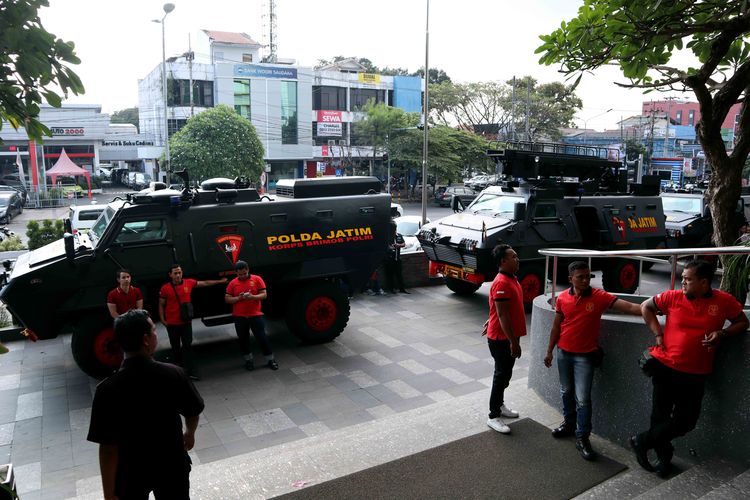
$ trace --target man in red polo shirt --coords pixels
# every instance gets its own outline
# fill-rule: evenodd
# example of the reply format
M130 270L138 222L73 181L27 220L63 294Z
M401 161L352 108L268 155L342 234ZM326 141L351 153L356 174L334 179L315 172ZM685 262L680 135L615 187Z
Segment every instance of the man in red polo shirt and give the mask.
M238 276L228 284L225 297L225 302L232 305L232 313L241 351L245 360L245 369L251 372L254 368L254 362L249 340L249 334L251 329L255 338L259 343L268 365L272 370L278 370L279 366L274 357L269 340L266 336L262 310L260 301L267 298L266 285L260 276L250 274L247 262L240 260L234 265Z
M143 298L140 289L131 285L131 275L129 271L125 269L121 269L117 271L117 279L119 286L108 293L107 298L107 306L110 314L114 320L131 309L143 309Z
M200 378L192 356L192 321L182 321L180 313L181 303L190 303L193 288L198 288L226 283L228 279L198 281L194 279L183 279L183 272L179 264L173 264L169 272L170 281L162 286L159 293L159 313L161 322L166 326L173 356L177 364L185 368L190 378L198 381Z
M623 313L641 316L640 305L623 300L605 291L590 287L591 275L589 265L582 261L575 261L568 266L571 288L559 295L556 301L556 314L551 328L548 348L544 362L545 366L551 367L555 345L558 351L557 364L561 388L564 422L551 432L554 438L576 435L576 447L583 458L591 461L596 457L589 440L592 427L591 419L592 415L591 393L596 357L599 353L598 341L602 314L610 308Z
M744 333L748 328L749 322L742 310L742 305L731 295L711 287L714 269L710 262L695 260L687 264L682 273L682 290L668 290L649 299L641 305L644 320L655 336L656 344L649 350L656 361L652 377L653 392L650 428L630 438L630 444L634 451L639 464L646 470L655 471L661 476L666 476L670 473L673 450L671 440L686 434L694 428L699 417L704 390L704 380L712 371L716 348L724 337ZM659 460L653 465L649 462L646 452L653 447ZM659 311L667 317L663 330L656 316ZM730 322L730 326L724 327L726 321Z
M519 268L520 261L512 247L506 244L500 244L493 249L492 256L499 270L491 286L489 297L489 317L484 326L490 352L494 360L494 372L489 404L489 416L487 424L492 429L507 435L512 431L501 418L518 418L518 413L504 405L504 390L508 387L516 359L521 357L520 337L526 336L526 319L524 310L522 289L515 275Z

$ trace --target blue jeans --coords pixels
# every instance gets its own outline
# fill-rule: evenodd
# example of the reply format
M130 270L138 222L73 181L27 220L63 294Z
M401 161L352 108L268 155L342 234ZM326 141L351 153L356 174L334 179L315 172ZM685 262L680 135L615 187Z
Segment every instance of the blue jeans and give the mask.
M592 413L591 396L591 391L594 373L594 367L590 355L571 353L557 347L557 363L560 382L560 389L563 405L563 415L567 423L576 422L576 430L575 434L577 438L586 437L590 435L592 427L591 420Z

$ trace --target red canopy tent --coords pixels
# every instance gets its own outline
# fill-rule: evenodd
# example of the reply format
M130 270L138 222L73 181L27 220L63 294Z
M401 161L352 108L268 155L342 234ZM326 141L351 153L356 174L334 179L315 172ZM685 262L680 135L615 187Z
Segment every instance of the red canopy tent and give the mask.
M54 166L47 170L46 175L51 177L53 185L56 185L57 176L70 176L77 177L83 175L86 179L88 186L88 198L92 198L90 175L90 173L84 169L76 165L67 155L64 149L62 149L59 159L54 165Z

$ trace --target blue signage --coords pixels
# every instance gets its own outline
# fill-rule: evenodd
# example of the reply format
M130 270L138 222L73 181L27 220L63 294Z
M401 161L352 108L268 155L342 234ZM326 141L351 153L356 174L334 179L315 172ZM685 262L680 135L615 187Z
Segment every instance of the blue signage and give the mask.
M297 79L297 69L295 68L272 67L250 64L234 65L234 76L245 77L269 78L290 79Z

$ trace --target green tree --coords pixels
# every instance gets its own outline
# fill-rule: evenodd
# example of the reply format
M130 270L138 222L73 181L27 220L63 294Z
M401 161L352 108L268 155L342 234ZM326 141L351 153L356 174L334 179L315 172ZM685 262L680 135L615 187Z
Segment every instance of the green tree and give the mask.
M436 68L430 68L429 73L429 78L428 83L432 85L435 84L439 84L447 82L451 82L451 79L444 70ZM412 76L418 76L424 79L424 67L421 67L415 72L410 75Z
M186 169L190 175L191 179L202 180L214 177L231 177L244 176L256 181L262 172L264 151L263 147L252 124L248 120L237 115L233 109L225 105L220 105L196 115L188 120L185 126L170 138L172 171Z
M584 73L606 65L617 64L628 82L616 84L624 87L654 90L692 91L700 105L700 119L696 125L696 134L712 171L708 192L708 197L714 224L714 240L717 245L732 245L736 239L737 229L732 217L740 194L742 170L750 150L750 4L746 1L708 0L674 0L667 2L654 2L650 0L586 0L575 17L550 34L541 36L543 43L536 51L542 54L540 62L546 64L561 63L560 71L579 81ZM739 118L737 139L732 153L728 153L721 135L721 126L731 107L738 102L743 103ZM691 52L698 64L679 67L669 63L678 52Z
M371 100L365 106L363 110L366 114L364 119L353 124L353 142L372 145L373 149L373 164L377 154L385 151L388 138L397 129L416 125L419 119L418 114L408 113L398 108L392 107L382 103L376 104ZM372 176L372 163L370 172Z
M63 238L64 230L63 221L59 219L53 220L46 219L41 221L41 226L37 220L32 220L27 223L27 230L26 234L28 238L28 246L29 250L33 250Z
M528 97L529 105L528 134L527 139L533 141L543 138L548 138L556 141L560 139L560 129L572 126L575 113L581 109L583 103L579 97L575 94L575 90L572 85L566 85L561 82L553 82L537 85L536 79L526 76L521 81L521 89L525 89L528 81L530 91L528 96L524 95L520 96L518 106L516 130L526 132L524 101ZM517 80L517 93L519 86Z
M68 64L79 64L80 60L75 54L73 42L65 42L44 29L38 15L39 8L48 6L48 0L0 0L0 129L4 120L15 129L24 128L31 139L41 141L43 136L51 136L49 129L38 120L41 103L46 102L55 107L60 107L62 102L61 94L66 97L71 93L78 95L84 93L84 87L79 77L69 68Z
M115 111L111 116L111 123L119 123L134 124L138 129L139 123L139 109L135 107Z

